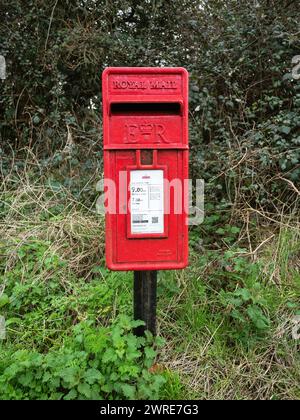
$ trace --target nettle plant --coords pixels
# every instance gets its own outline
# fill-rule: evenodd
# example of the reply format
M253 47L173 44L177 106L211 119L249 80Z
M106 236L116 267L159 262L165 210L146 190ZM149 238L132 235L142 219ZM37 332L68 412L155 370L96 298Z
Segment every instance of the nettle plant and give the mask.
M262 338L270 331L271 325L271 320L268 311L268 305L266 291L261 280L261 268L260 264L251 262L242 256L243 249L241 249L241 256L235 256L234 251L228 251L224 253L223 268L219 273L227 283L226 289L222 289L219 294L219 300L225 311L225 316L232 326L232 337L246 344L248 344L254 340Z
M64 399L68 400L79 399L156 399L165 380L162 375L151 370L156 354L153 345L159 347L163 343L159 340L153 338L149 332L144 338L136 337L133 333L133 329L140 325L142 321L131 321L127 316L121 316L109 327L95 328L92 321L82 322L74 327L72 336L67 339L64 346L56 350L51 351L46 354L25 350L20 350L13 353L5 352L0 359L0 399Z

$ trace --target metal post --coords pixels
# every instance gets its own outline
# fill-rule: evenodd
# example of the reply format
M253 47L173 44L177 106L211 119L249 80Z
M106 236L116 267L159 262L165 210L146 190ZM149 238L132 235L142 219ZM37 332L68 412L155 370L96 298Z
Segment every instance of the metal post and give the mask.
M157 271L146 270L148 271L134 271L134 320L142 320L145 322L145 326L136 327L135 334L140 337L144 335L145 330L149 330L155 337L156 333L156 303L157 281Z

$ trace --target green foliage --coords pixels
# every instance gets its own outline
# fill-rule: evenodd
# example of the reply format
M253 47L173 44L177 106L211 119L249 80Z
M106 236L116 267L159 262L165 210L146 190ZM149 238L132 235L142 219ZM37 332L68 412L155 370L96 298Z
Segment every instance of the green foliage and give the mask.
M0 13L0 52L7 60L7 79L0 84L0 176L4 181L0 196L0 314L6 319L6 339L0 342L0 398L48 398L57 399L128 398L245 397L262 398L299 397L299 361L296 344L284 329L292 316L299 314L299 236L289 227L293 213L298 213L300 97L300 81L292 78L292 58L299 54L298 6L296 1L262 0L257 2L213 1L176 0L171 2L155 1L68 0L64 2L2 1ZM174 368L157 375L149 369L155 357L157 344L149 337L137 340L132 333L133 323L118 314L127 314L131 319L132 273L112 273L103 268L103 229L98 219L94 231L89 229L96 197L95 185L103 170L101 142L101 72L105 66L186 66L190 75L190 177L205 179L205 223L190 230L191 266L184 272L161 272L158 286L160 329L169 342L160 357ZM261 226L258 214L270 223L276 219L287 229L281 229L275 251L272 245L264 257L253 262L249 259L248 241L260 242L271 226Z
M141 321L131 321L129 317L112 315L112 309L117 298L118 310L126 313L130 306L130 298L124 289L118 298L115 291L126 285L126 276L122 276L118 273L110 273L101 267L93 267L92 279L88 282L69 273L67 265L60 255L52 249L52 242L36 238L24 243L17 243L15 263L9 271L5 270L6 264L5 259L0 266L0 281L5 292L0 294L0 310L6 321L6 338L1 345L0 368L0 399L145 399L158 398L164 378L150 370L157 354L155 349L162 345L159 339L154 340L149 333L145 338L138 338L132 333L133 328L141 325Z
M187 387L183 384L179 374L176 372L169 370L165 370L167 371L163 372L163 376L165 379L165 383L161 391L161 398L167 400L171 400L190 399L189 391L188 391ZM196 397L194 396L190 396L194 398Z
M58 254L51 249L51 242L35 239L18 246L16 264L6 273L4 263L2 274L0 270L0 284L5 285L5 292L0 298L0 306L6 319L7 331L9 342L15 336L13 342L21 348L25 343L41 350L53 344L59 345L63 339L62 330L68 331L74 324L84 320L95 320L99 324L105 323L109 318L115 298L114 286L127 284L122 277L114 274L107 276L107 270L94 267L94 278L88 283L82 278L76 278L68 272L67 264ZM119 299L118 306L120 311L128 310L129 298L124 292ZM106 276L106 280L99 276Z
M222 303L227 309L231 317L237 321L242 326L250 328L253 327L258 330L267 330L270 326L270 320L264 313L264 301L259 294L261 287L259 283L256 283L252 290L245 288L239 288L232 292L221 292L220 298Z
M209 251L204 247L201 252L193 246L191 249L190 266L185 274L179 273L164 274L160 285L159 298L160 316L163 320L162 325L162 334L166 336L171 350L167 359L171 372L165 372L166 382L162 395L166 398L194 398L196 388L196 398L233 399L271 398L271 394L279 399L284 398L281 391L284 387L288 394L298 395L299 367L300 362L297 351L299 343L291 337L292 318L299 313L299 286L298 276L294 270L288 275L285 259L276 268L276 274L282 268L286 272L281 285L274 283L274 272L271 263L274 258L271 247L267 262L261 257L256 262L252 262L246 252L235 245L226 252L218 250ZM288 264L292 264L298 242L284 242L285 253L292 253ZM271 393L262 391L262 381L268 389L276 378L276 384ZM281 361L273 363L273 357ZM176 369L180 372L180 377L176 376ZM288 276L289 282L284 281Z
M294 396L298 393L299 363L297 355L297 342L290 337L291 319L299 313L299 276L297 270L299 247L299 237L296 230L282 228L276 244L276 259L272 247L264 249L267 265L261 257L255 262L251 261L246 250L237 246L244 231L224 217L222 202L214 217L208 205L209 215L204 225L192 231L189 269L179 271L160 271L158 286L158 316L160 332L169 345L162 347L149 336L141 341L132 334L132 292L132 272L111 272L103 267L97 256L96 262L85 259L93 250L90 244L99 241L99 224L93 233L84 221L93 217L83 212L77 222L80 205L72 214L70 231L67 222L70 216L59 205L64 202L62 196L55 196L53 213L41 221L41 215L47 207L42 204L39 209L32 204L23 213L16 211L17 228L10 220L12 209L4 213L0 266L0 315L6 319L6 338L0 341L0 398L29 399L156 398L180 399L191 398L246 398ZM75 257L80 258L76 250L76 235L79 228L81 242L88 244L88 251L84 250L85 276L81 275L69 253L75 242ZM15 206L17 194L13 191L5 191L5 201ZM283 285L275 285L270 279L275 269ZM55 226L64 227L57 236ZM26 221L27 210L33 220ZM225 244L227 251L223 250L220 244ZM23 206L19 202L16 210ZM266 391L262 394L262 383Z
M100 73L107 66L185 66L190 74L190 112L191 178L203 178L206 183L206 199L223 213L235 203L235 208L250 206L278 214L286 203L294 204L297 193L286 180L296 183L300 180L299 156L299 138L300 82L292 78L293 59L299 52L299 38L295 29L298 25L296 2L268 0L258 1L255 7L248 1L241 8L235 0L202 2L202 7L194 0L163 2L107 1L100 0L92 1L69 0L51 5L44 1L38 2L3 1L0 31L0 53L7 57L8 78L0 85L0 112L3 118L0 122L1 153L4 157L3 174L22 171L22 162L17 160L11 169L11 148L18 150L28 146L35 149L41 159L38 170L45 175L53 188L67 188L77 198L93 205L96 193L89 183L90 178L102 173L101 130L101 94ZM232 243L230 232L225 243ZM83 144L88 146L82 151Z
M83 322L76 325L71 335L60 349L54 349L45 354L27 350L21 350L14 352L4 351L0 358L0 399L64 399L68 400L79 399L153 399L158 398L160 389L164 382L164 378L160 374L151 373L149 369L153 363L157 353L152 348L153 340L149 333L146 338L138 338L132 333L132 329L142 324L138 321L132 321L127 317L123 316L114 321L111 327L96 328L91 322Z

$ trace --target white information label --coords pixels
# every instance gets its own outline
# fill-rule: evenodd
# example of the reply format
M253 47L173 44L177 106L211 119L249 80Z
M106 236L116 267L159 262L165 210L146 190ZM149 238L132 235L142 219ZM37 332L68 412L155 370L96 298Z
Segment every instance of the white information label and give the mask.
M135 234L144 233L164 233L164 211L163 170L134 170L130 172L130 197L131 219L131 233Z

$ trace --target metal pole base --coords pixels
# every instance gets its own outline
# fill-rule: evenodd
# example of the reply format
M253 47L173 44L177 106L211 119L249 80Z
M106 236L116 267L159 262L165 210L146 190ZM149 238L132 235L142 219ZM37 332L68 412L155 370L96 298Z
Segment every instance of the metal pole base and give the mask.
M145 330L149 330L155 337L156 333L156 303L157 281L157 271L151 271L149 270L145 271L134 271L134 320L141 320L145 322L145 326L136 327L135 332L136 336L144 336Z

